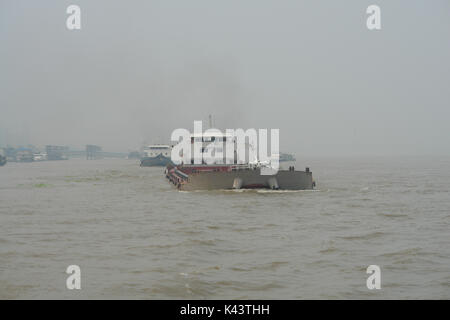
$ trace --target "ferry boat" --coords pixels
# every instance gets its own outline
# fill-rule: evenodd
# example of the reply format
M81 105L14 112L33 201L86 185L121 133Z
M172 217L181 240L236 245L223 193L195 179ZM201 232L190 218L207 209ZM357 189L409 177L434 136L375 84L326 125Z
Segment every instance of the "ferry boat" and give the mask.
M171 146L167 145L159 144L154 145L150 145L146 147L143 151L144 155L141 160L140 166L150 167L151 166L165 166L172 163L171 160Z
M37 161L43 161L47 160L47 154L42 152L40 153L35 153L33 156L33 161L39 162Z
M202 159L201 164L194 164L194 159L191 159L191 164L168 165L165 171L166 177L177 189L189 191L196 190L240 189L261 188L277 190L302 190L313 189L315 185L311 172L308 167L303 171L296 171L293 166L286 170L278 170L276 174L270 175L261 174L263 170L270 170L270 163L262 163L256 159L242 163L238 163L236 156L236 138L223 135L219 136L216 135L212 136L202 134L198 136L191 134L191 144L196 139L202 142L201 153L212 152L207 148L213 148L222 153L224 149L224 144L227 139L233 139L235 153L231 164L227 164L225 157L216 163L206 164ZM253 147L246 144L246 151Z

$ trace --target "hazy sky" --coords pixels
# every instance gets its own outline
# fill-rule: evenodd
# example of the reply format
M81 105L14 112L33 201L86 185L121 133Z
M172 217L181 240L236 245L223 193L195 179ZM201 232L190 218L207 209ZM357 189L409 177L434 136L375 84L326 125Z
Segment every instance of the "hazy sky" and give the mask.
M300 1L223 0L159 1L64 0L40 1L0 0L0 144L68 145L80 149L86 144L99 144L107 151L127 151L139 148L142 142L167 142L173 129L182 127L192 130L194 120L206 120L211 112L214 116L218 128L280 128L281 150L308 155L391 155L450 154L450 0L396 1L365 0L343 1ZM369 31L366 26L366 9L371 3L381 6L381 31ZM81 30L69 31L66 27L66 7L74 3L81 7Z

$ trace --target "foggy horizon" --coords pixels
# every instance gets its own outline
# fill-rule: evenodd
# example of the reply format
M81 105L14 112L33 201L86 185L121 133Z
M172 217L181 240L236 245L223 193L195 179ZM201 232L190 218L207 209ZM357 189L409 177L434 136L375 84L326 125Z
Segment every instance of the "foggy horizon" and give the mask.
M139 149L143 143L170 143L170 133L177 128L193 129L193 120L203 120L204 126L208 124L208 115L212 113L216 128L280 128L280 150L305 156L345 156L450 155L449 109L450 57L448 1L421 2L351 1L340 3L313 1L286 1L278 5L267 1L225 2L194 1L190 2L78 1L52 2L9 1L0 3L0 147L8 145L65 145L82 150L86 144L101 145L104 151L125 152ZM365 9L374 2L382 9L382 29L374 32L367 30ZM66 27L66 7L75 3L81 7L81 30L69 31Z

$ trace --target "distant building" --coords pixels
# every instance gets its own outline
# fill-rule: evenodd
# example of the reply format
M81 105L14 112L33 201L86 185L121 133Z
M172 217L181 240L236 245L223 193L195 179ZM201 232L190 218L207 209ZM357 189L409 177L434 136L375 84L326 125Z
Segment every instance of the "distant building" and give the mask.
M32 162L33 160L33 152L31 149L25 148L18 148L15 153L15 160L19 162Z
M6 156L7 161L12 162L16 161L16 149L10 146L7 147L3 149L4 153L4 156Z
M47 159L50 160L67 160L68 158L67 154L68 150L68 147L64 146L59 146L47 145L46 148Z
M101 155L102 148L100 146L92 145L86 145L86 159L90 160L94 159L98 159Z

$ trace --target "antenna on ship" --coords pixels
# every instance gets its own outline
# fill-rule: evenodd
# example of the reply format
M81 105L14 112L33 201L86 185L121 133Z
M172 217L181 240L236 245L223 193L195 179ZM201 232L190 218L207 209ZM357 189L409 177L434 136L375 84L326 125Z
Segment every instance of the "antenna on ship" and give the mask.
M210 113L209 118L209 127L211 130L212 126L212 116Z

